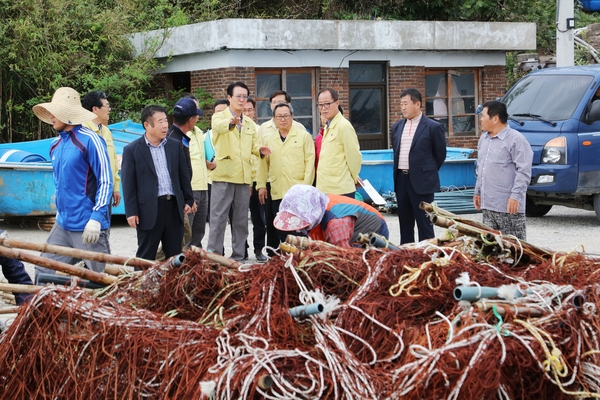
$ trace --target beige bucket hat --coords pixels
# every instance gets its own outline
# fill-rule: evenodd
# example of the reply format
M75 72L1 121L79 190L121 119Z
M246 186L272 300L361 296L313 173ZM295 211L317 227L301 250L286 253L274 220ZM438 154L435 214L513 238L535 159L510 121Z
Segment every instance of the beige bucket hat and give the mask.
M51 102L47 103L43 103L33 106L32 110L39 119L49 124L52 124L51 115L54 115L60 121L68 125L77 125L96 119L97 115L89 111L82 107L80 97L77 91L69 87L62 87L57 89L52 98Z

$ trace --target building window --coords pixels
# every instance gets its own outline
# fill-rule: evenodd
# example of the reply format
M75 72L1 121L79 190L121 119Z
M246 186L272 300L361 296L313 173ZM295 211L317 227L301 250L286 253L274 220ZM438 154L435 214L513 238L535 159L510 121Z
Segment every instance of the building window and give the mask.
M312 134L318 130L315 124L314 112L316 107L314 100L316 91L315 86L315 69L288 69L264 70L256 69L256 89L257 113L258 123L260 124L272 118L269 100L270 95L275 91L280 90L285 90L292 98L292 106L294 109L294 120L303 124L308 132Z
M479 70L432 70L426 71L425 84L426 89L425 98L426 115L442 124L447 136L476 136L478 121L474 112L479 101Z
M350 62L349 69L350 107L349 113L345 112L356 131L362 150L387 148L387 64L383 62Z

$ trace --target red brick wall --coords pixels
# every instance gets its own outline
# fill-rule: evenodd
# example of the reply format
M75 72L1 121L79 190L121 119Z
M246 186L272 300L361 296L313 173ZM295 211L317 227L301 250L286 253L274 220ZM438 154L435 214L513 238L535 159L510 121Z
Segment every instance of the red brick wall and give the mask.
M389 115L390 141L391 139L391 126L396 122L403 118L400 107L400 96L403 91L410 88L414 88L420 91L423 96L425 92L425 67L410 67L398 66L389 68L388 84L389 92L388 96L389 106Z
M504 66L484 66L481 79L482 85L482 103L491 100L495 100L496 97L500 97L504 95L506 91L506 75Z
M235 82L240 81L244 82L249 88L251 96L255 94L256 87L255 82L255 67L231 67L229 68L220 68L196 71L191 71L191 90L198 88L203 88L212 95L215 100L226 98L227 96L226 90L228 85ZM212 110L206 110L207 117L212 116Z
M255 95L255 67L230 67L191 72L191 89L202 87L214 96L214 100L226 97L226 89L229 84L240 80L248 85L251 95ZM389 68L388 102L389 112L389 130L394 123L402 118L400 107L400 93L407 88L417 88L423 95L425 91L425 67L417 66L397 66ZM317 90L330 87L339 92L340 105L344 108L344 114L348 117L349 103L348 68L332 68L324 67L319 69ZM504 66L485 66L481 71L482 93L482 102L494 99L504 94L506 85ZM476 149L479 133L475 136L453 136L446 139L449 146ZM212 112L207 112L209 118Z
M349 98L350 97L348 79L348 68L330 68L322 67L319 71L317 94L320 90L327 88L331 88L337 91L339 96L339 105L343 108L345 117L349 117L349 111L350 107Z

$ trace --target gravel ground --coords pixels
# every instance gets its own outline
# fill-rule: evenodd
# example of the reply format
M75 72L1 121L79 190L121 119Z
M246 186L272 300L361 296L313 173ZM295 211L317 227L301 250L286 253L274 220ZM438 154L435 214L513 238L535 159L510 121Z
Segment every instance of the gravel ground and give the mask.
M577 250L600 255L600 223L595 216L594 212L555 206L548 215L540 218L529 218L527 222L527 229L528 241L535 245L556 251L567 251ZM113 219L110 241L112 254L131 257L135 255L137 244L135 230L128 226L124 217L118 216ZM31 228L23 228L16 225L7 224L0 219L0 229L8 230L9 238L38 243L44 243L48 234L47 231ZM397 216L393 214L384 214L390 230L390 242L399 244L399 230ZM231 254L231 238L229 228L225 236L226 255ZM481 221L481 214L467 214L463 216L474 220ZM444 236L444 229L436 227L436 236ZM252 243L252 235L251 222L250 227L249 243ZM32 265L27 265L28 272L33 273ZM207 244L207 237L204 237L203 245ZM253 254L252 247L248 253ZM250 262L255 260L250 258Z

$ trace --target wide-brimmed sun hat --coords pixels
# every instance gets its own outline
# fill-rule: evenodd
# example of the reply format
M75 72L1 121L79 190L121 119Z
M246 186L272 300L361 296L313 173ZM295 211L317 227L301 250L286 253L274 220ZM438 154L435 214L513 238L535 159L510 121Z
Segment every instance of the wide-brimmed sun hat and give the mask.
M301 230L308 227L310 223L295 215L289 212L285 211L281 211L277 213L277 214L273 222L274 227L281 231L296 231Z
M44 122L52 125L51 116L68 125L78 125L95 119L98 116L82 107L79 93L75 90L69 87L62 87L57 89L52 98L51 102L47 103L43 103L33 106L32 110L38 118Z
M328 197L313 186L298 184L291 187L283 197L280 204L279 210L272 224L280 231L293 231L305 229L312 229L321 222L330 201Z

